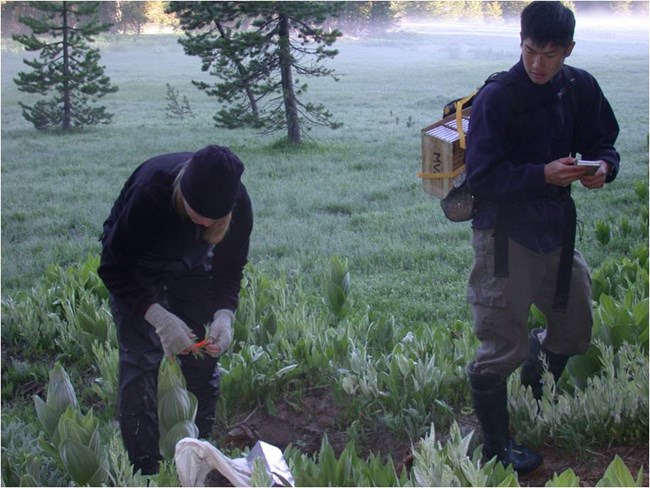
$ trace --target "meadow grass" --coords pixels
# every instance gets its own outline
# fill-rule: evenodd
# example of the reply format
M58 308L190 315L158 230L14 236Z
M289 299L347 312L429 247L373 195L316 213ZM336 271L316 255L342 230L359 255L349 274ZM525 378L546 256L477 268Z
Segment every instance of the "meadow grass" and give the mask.
M328 64L340 75L338 83L328 78L308 80L308 99L323 103L344 126L337 131L314 127L304 148L292 151L277 144L284 133L262 135L248 130L229 131L215 128L212 119L218 104L193 87L190 80L212 81L209 75L200 71L200 59L186 56L173 35L101 39L102 63L119 91L101 101L114 116L113 123L70 134L40 133L21 117L18 101L33 103L32 96L17 91L13 78L28 67L21 62L26 55L12 41L2 41L2 292L6 297L33 286L49 264L70 265L100 251L98 239L104 219L130 171L149 157L167 152L195 150L211 142L230 146L247 165L243 179L254 203L255 223L249 260L270 274L300 274L316 295L331 255L348 257L355 301L393 315L405 326L420 323L447 324L456 319L469 320L469 311L464 299L466 278L472 261L469 223L455 224L445 220L437 201L424 194L416 174L420 167L420 129L439 119L443 104L478 87L491 72L509 68L519 56L517 27L507 25L476 29L459 26L402 31L371 39L344 38L335 44L341 53ZM576 187L574 194L585 231L578 246L593 267L609 254L593 237L594 222L623 216L634 200L633 183L648 180L648 38L646 30L600 35L579 29L576 48L568 62L595 74L617 114L622 131L617 144L622 157L622 169L616 183L597 193ZM167 82L188 98L195 117L181 121L165 118Z

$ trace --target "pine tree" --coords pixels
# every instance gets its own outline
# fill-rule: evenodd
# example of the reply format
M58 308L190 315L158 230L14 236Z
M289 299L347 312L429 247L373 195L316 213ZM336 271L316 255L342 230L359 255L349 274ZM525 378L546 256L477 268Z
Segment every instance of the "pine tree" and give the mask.
M109 123L112 117L103 106L95 107L90 106L106 94L115 92L118 88L110 84L110 79L104 75L104 67L98 64L100 57L99 50L88 47L93 40L93 36L108 29L111 25L100 23L97 15L99 2L58 2L40 1L29 4L42 13L41 18L22 16L18 20L32 29L31 35L13 35L14 39L24 45L27 51L40 51L38 58L22 60L34 70L30 72L20 72L14 80L20 91L46 96L51 95L50 99L41 99L31 106L21 103L23 116L39 130L59 127L65 130L102 123Z
M179 100L179 92L177 89L173 88L171 84L167 83L166 85L167 89L167 99L168 103L166 109L166 116L169 118L184 120L187 116L193 118L194 114L190 106L189 101L186 96L183 96L182 100Z
M343 6L340 2L170 2L168 12L177 13L186 37L179 40L188 55L200 56L203 69L221 80L213 85L203 82L193 82L198 88L215 97L223 107L214 117L217 126L229 128L252 127L271 132L286 129L289 143L301 144L303 132L318 124L337 129L342 124L332 121L332 115L322 104L304 103L301 97L308 87L297 78L329 76L336 80L334 71L319 64L325 59L335 57L339 51L329 48L341 34L338 30L326 31L320 27L330 16L335 16Z

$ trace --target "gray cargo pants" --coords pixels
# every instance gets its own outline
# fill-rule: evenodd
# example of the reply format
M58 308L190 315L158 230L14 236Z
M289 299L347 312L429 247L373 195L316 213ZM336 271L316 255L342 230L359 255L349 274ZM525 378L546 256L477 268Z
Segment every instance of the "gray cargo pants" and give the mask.
M588 267L582 256L576 251L574 255L570 290L566 312L553 311L553 302L560 256L560 249L548 254L539 254L529 250L510 239L508 246L508 277L503 278L494 276L494 230L473 230L474 264L469 278L467 298L473 309L475 334L480 341L476 354L474 367L477 372L495 374L506 378L527 359L529 348L528 321L530 308L533 303L546 315L547 328L538 336L543 348L553 353L571 356L584 353L590 344L592 327L591 284Z

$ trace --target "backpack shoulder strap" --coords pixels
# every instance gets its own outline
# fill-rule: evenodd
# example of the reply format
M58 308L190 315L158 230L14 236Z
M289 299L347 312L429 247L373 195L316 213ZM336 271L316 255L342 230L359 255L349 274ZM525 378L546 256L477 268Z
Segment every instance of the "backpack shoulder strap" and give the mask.
M486 84L492 82L497 82L502 84L506 90L508 95L509 112L511 116L508 125L508 140L509 150L511 151L520 133L522 126L524 111L524 102L520 87L511 74L507 71L492 74L486 81ZM509 220L508 207L497 203L497 215L494 236L495 241L494 268L494 273L496 277L505 277L509 276L508 261L508 228Z
M511 115L509 126L509 133L508 138L510 147L512 148L519 135L519 131L522 127L523 117L525 106L523 96L519 85L512 74L508 71L502 71L491 74L485 81L484 86L493 82L498 82L506 89L508 96L509 111Z
M567 65L563 65L562 70L564 78L566 84L564 90L569 94L571 101L573 114L577 114L579 111L578 101L577 94L577 82L574 71L571 67Z
M562 90L563 95L568 95L570 98L571 106L571 110L573 118L573 137L571 153L574 158L577 154L576 147L577 128L579 124L579 112L580 110L577 92L577 83L574 71L570 66L564 65L562 69L565 85Z

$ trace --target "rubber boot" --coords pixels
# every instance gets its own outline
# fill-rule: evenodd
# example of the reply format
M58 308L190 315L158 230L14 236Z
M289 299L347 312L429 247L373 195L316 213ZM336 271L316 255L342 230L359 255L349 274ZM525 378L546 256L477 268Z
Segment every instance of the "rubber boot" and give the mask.
M541 400L542 396L542 378L544 370L544 364L541 355L545 355L548 365L548 370L552 373L555 383L557 384L568 362L569 356L557 354L553 353L542 348L538 338L538 333L543 330L538 328L530 331L529 348L529 356L522 366L520 376L522 385L531 388L533 395L536 400Z
M468 374L470 382L472 397L476 414L482 429L484 439L483 450L483 459L486 461L495 457L504 465L512 465L514 470L521 475L529 473L536 469L542 462L542 456L524 447L517 445L509 436L509 417L507 409L507 385L505 380L494 374L474 372L473 363L468 366Z

